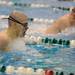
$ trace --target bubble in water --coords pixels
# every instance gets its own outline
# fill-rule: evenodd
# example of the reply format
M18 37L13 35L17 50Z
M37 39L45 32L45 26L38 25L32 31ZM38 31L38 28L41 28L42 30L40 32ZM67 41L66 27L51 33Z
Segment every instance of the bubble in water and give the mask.
M15 41L11 41L13 42L9 44L8 47L12 50L25 50L26 46L25 48L25 43L23 39L24 38L19 38L17 39L13 40Z

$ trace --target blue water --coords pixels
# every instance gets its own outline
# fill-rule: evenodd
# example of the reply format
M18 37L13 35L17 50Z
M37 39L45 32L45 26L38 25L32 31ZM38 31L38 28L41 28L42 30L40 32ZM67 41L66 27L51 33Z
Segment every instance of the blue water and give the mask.
M11 65L17 67L22 66L36 68L51 68L55 70L55 68L62 68L63 71L69 72L72 71L70 72L75 72L75 48L73 48L62 46L56 45L58 46L50 46L50 47L43 45L25 45L25 49L25 50L18 50L20 51L14 50L8 52L4 52L0 51L0 65L6 65L4 66ZM14 10L16 10L24 12L28 17L35 18L41 18L48 19L46 18L51 19L56 19L63 15L67 13L69 13L69 11L58 10L54 10L51 8L29 8L17 6L5 6L1 5L0 8L0 15L8 15ZM75 2L59 2L56 0L28 0L30 1L26 0L10 0L14 3L16 2L21 3L19 2L24 3L46 3L50 5L51 6L56 6L54 7L59 6L66 7L75 6ZM1 20L0 26L1 28L3 24L5 27L8 23L7 22L7 20ZM37 51L43 55L41 56L35 56L35 52L33 52L33 50ZM27 51L24 51L27 50L29 51L30 49L32 52L32 54L27 53ZM28 59L32 60L29 63ZM73 36L69 36L70 39ZM30 26L32 26L35 24L31 23L34 24ZM58 39L60 37L59 35ZM65 38L64 35L63 38ZM72 38L75 39L75 37ZM40 28L40 25L39 26Z

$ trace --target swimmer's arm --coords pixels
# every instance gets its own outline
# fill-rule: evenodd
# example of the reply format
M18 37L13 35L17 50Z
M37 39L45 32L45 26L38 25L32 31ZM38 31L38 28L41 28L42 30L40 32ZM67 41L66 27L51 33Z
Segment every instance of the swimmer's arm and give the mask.
M5 33L6 32L0 32L0 50L4 50L8 44L9 40Z

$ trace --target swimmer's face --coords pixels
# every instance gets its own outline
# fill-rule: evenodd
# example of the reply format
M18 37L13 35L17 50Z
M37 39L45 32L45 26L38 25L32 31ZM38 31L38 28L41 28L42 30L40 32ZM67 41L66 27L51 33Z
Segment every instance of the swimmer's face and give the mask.
M21 31L20 36L23 37L25 35L28 28L28 23L24 23L26 24L23 24L23 26L19 24L21 29Z

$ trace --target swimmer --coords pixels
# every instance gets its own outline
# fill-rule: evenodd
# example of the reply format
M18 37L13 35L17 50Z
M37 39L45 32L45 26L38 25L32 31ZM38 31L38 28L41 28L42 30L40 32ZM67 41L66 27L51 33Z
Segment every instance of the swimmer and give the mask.
M7 45L8 47L8 44L19 37L22 37L20 38L24 37L26 32L28 28L28 17L22 13L17 11L12 12L9 16L8 21L8 28L4 31L0 32L0 50L8 50Z
M57 20L52 23L52 25L49 25L51 26L46 29L42 29L38 32L40 32L44 34L55 34L60 33L66 29L71 27L75 27L75 7L72 7L71 9L71 13L65 15L61 17Z

